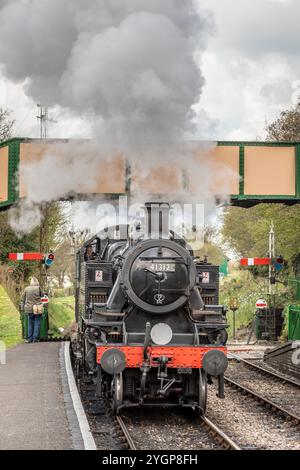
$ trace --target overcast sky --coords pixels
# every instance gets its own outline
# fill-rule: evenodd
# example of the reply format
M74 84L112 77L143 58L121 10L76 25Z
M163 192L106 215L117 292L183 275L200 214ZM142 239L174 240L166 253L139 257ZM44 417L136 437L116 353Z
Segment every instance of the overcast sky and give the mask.
M300 11L300 0L198 0L200 6L207 11L210 26L204 53L201 53L202 71L206 82L200 102L197 106L198 116L198 130L197 137L208 139L231 140L264 139L266 125L279 115L280 111L292 105L300 88L300 66L299 55L300 33L299 25ZM23 92L22 86L10 83L1 78L0 83L0 105L5 106L15 111L16 125L16 134L21 136L38 137L35 104L28 99ZM88 127L83 125L80 119L70 121L66 115L61 115L58 109L52 109L51 114L59 123L50 125L50 137L88 136Z

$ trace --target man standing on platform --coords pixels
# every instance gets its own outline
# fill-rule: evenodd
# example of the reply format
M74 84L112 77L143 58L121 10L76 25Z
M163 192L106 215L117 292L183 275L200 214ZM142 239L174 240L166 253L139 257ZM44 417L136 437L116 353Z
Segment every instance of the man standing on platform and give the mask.
M39 281L33 276L30 281L30 286L26 288L22 296L21 305L22 310L25 314L29 315L28 324L28 332L27 343L35 343L39 342L40 336L41 322L44 308L41 299L44 295L40 287Z

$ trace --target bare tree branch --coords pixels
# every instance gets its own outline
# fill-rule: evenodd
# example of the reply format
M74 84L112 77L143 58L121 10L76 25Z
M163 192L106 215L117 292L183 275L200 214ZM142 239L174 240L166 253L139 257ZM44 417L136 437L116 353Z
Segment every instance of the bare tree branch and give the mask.
M10 120L11 111L10 111L6 109L0 108L0 142L7 140L11 137L13 127L15 123L15 120Z

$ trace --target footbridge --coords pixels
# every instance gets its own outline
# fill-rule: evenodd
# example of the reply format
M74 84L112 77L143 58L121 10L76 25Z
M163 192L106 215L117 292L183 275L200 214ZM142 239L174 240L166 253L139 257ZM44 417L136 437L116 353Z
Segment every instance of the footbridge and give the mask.
M55 172L66 171L59 167L64 158L69 158L72 163L85 159L97 166L93 169L94 177L90 184L86 183L65 195L65 199L77 198L83 200L98 196L115 198L121 195L129 195L134 191L142 190L150 194L177 194L183 192L197 194L197 187L209 184L208 190L218 197L227 197L234 206L249 207L262 202L279 202L287 204L295 204L300 202L300 142L214 142L209 143L199 142L193 143L193 164L186 168L184 162L157 163L145 173L144 169L135 164L134 167L120 155L112 158L104 157L98 149L86 141L68 140L44 140L15 138L0 144L0 210L6 210L28 195L28 171L36 169L36 178L38 178L38 170L52 158L58 163ZM49 174L49 178L57 178L55 174ZM211 176L207 182L207 172Z

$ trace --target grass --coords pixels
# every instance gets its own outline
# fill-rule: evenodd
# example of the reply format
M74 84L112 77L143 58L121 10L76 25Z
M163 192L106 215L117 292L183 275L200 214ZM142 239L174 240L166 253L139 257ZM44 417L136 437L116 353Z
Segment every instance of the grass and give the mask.
M3 341L5 344L7 349L11 348L22 342L22 331L20 319L20 314L11 301L4 288L0 285L0 341Z
M19 312L11 301L4 288L0 285L0 341L4 342L7 349L11 348L22 342L22 330ZM49 321L50 325L49 334L54 340L63 337L59 330L61 328L66 329L75 321L75 301L74 297L62 297L51 299L49 306Z
M51 299L49 306L49 324L50 326L49 333L52 338L60 338L62 335L59 330L60 328L67 329L75 320L75 297L60 297L58 298Z

